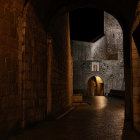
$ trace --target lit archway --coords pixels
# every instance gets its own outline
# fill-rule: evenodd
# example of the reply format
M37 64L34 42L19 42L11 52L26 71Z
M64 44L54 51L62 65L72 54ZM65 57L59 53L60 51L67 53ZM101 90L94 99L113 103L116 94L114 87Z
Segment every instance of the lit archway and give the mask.
M104 94L104 83L102 79L98 76L94 76L90 78L88 82L88 96L103 96Z

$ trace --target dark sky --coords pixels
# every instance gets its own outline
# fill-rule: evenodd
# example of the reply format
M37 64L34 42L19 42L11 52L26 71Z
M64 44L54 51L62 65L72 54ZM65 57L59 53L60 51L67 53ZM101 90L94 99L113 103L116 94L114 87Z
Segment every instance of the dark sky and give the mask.
M105 12L101 11L95 9L89 8L85 9L79 9L72 12L70 12L70 24L71 36L71 40L89 41L87 42L89 42L93 40L98 36L104 33L104 13Z

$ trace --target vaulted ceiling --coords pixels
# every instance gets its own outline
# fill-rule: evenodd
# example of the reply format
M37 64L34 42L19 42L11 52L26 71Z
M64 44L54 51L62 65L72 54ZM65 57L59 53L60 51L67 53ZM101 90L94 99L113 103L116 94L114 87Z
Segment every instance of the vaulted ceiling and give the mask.
M99 9L106 11L113 15L114 17L118 19L121 25L125 28L129 28L132 26L132 22L134 18L134 15L137 3L137 0L75 0L54 0L32 0L31 3L33 6L36 12L43 23L45 25L47 25L50 19L54 16L59 13L68 11L72 11L79 8L87 8L87 7Z

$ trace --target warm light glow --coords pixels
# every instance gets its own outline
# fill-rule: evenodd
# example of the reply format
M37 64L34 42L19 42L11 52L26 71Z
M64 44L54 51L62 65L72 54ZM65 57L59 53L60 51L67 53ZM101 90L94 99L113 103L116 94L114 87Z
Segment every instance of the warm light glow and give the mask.
M96 106L93 106L93 110L94 108L97 109L102 109L106 107L107 105L107 100L105 96L95 96L93 97L97 100L95 100L96 102Z
M100 77L96 76L94 77L96 77L96 81L99 83L103 83L103 81Z

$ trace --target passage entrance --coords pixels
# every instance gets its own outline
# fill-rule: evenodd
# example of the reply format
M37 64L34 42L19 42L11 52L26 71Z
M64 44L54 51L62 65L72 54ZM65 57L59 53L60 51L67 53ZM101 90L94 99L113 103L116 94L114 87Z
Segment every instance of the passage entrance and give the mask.
M88 82L88 96L103 96L104 94L104 85L103 81L100 77L96 76L94 76L90 78Z

